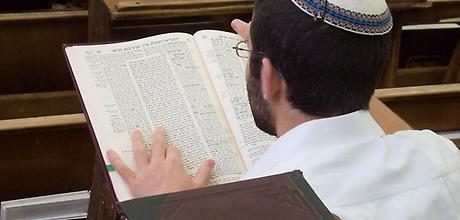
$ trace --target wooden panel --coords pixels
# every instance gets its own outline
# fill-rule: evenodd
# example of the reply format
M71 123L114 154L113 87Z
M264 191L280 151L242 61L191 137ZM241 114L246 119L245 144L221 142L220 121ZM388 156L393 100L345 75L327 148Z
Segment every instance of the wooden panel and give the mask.
M444 85L422 86L384 89L380 89L376 90L375 95L385 103L389 107L410 124L414 129L423 129L427 128L436 131L445 131L460 130L460 84L448 84Z
M451 140L455 143L453 144L457 144L456 145L460 150L460 139Z
M244 20L250 20L252 11L253 0L219 0L215 1L205 0L178 1L174 0L168 1L151 1L147 0L135 1L126 0L122 1L114 0L96 0L89 2L89 30L88 34L90 42L127 40L164 33L173 32L184 32L193 34L196 31L204 29L217 29L231 31L230 24L231 20L235 18L240 18Z
M43 116L76 113L82 112L77 94L71 90L66 91L51 92L35 93L30 93L7 95L0 95L0 120Z
M151 18L186 17L212 15L232 14L239 13L251 13L254 2L253 0L165 0L161 1L143 0L138 0L134 1L130 0L104 0L112 19L112 20L139 19Z
M456 46L448 66L448 68L447 72L443 81L444 83L459 82L460 84L460 38L458 38Z
M383 77L380 83L379 87L383 88L394 87L396 86L396 75L398 67L399 58L400 58L399 54L401 46L401 30L403 25L416 24L422 24L437 23L441 19L460 17L460 1L454 0L440 0L438 1L434 1L418 3L412 3L408 5L400 4L394 5L390 4L394 21L392 33L392 46L390 52L389 63L388 63Z
M192 34L199 30L208 29L217 29L230 31L230 21L226 22L220 22L212 18L214 17L204 16L206 17L182 18L177 18L171 19L166 23L162 23L163 20L153 20L141 22L116 22L113 26L111 33L111 41L119 41L135 39L144 37L166 33L175 32L183 32Z
M440 19L455 18L460 17L460 1L456 0L438 0L436 1L430 1L431 6L427 7L420 7L419 10L411 10L400 14L402 20L404 24L418 24L438 22Z
M396 86L399 87L418 86L425 85L442 84L447 71L447 66L440 66L438 67L422 67L412 68L398 69L396 76Z
M460 95L455 96L429 97L421 97L408 100L399 100L385 101L385 104L389 107L410 124L415 129L430 129L436 131L460 130Z
M28 118L24 118L3 120L0 121L0 131L8 131L29 129L44 128L54 127L61 126L72 126L76 125L81 126L85 124L86 120L83 113L78 113L74 114L67 114L61 115L45 116Z
M417 27L409 27L402 32L401 39L400 58L398 68L411 68L444 66L448 65L454 51L456 43L460 37L460 28L447 28L442 24L434 24L432 25L425 25ZM423 27L432 29L417 29Z
M65 11L63 12L40 12L30 13L0 14L0 43L1 47L0 54L0 82L2 82L0 89L0 94L8 94L51 91L72 89L73 85L64 58L62 47L63 43L87 42L87 11Z
M90 136L85 124L79 124L75 125L43 127L34 129L24 129L5 131L0 131L0 174L3 178L0 182L0 201L36 196L89 189L91 184L92 172L94 161L94 147ZM0 128L3 122L4 121L0 121Z
M88 210L88 219L100 220L119 219L124 219L122 213L121 209L116 201L112 186L111 187L110 181L106 174L105 175L106 170L105 166L101 160L98 161L97 158L94 166L93 181L91 187L91 192Z
M104 0L105 3L113 19L124 19L148 17L154 16L159 17L193 16L207 14L238 13L251 13L254 2L254 0L164 0L160 1L152 0ZM431 3L424 0L388 0L389 7L393 10L403 10L424 8L431 7Z

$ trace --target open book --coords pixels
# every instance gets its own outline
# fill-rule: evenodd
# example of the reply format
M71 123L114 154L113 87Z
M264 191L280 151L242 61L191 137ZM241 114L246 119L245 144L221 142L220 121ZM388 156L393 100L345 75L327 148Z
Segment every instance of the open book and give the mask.
M272 142L275 138L259 130L255 125L247 97L245 75L246 59L238 57L232 48L241 39L235 34L220 31L204 30L193 35L182 33L171 33L120 43L97 45L66 46L65 52L94 134L108 170L118 201L124 201L132 198L128 188L117 173L112 170L105 153L110 148L114 149L128 165L131 169L136 170L136 165L131 149L130 133L135 129L141 129L148 146L155 126L164 126L167 132L168 144L176 146L182 151L185 165L190 175L194 174L203 160L213 158L216 162L210 184L217 184L235 181L251 166Z

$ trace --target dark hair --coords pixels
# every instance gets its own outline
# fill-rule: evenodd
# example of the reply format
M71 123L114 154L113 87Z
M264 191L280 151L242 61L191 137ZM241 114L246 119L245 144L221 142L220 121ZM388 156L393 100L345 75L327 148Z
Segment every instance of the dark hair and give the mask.
M378 36L367 36L349 32L324 23L320 18L316 21L311 16L298 9L290 0L257 0L254 7L253 18L250 31L253 50L264 52L266 57L270 59L273 65L282 75L287 84L288 90L288 99L292 106L307 114L322 117L326 117L344 114L363 109L368 109L368 104L385 66L389 52L390 42L390 34ZM250 61L251 76L260 79L260 67L262 57L252 53Z

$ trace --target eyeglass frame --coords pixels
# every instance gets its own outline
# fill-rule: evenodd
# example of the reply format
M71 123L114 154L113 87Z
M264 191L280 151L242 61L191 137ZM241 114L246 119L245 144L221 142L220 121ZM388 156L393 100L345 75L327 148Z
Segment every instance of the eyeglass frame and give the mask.
M243 56L238 52L241 51L245 51L249 53L247 54L254 53L255 53L266 56L265 52L253 50L239 47L239 45L243 44L243 43L248 45L248 40L241 40L243 41L239 41L236 45L231 48L236 50L235 51L238 57L245 58L249 58L249 54L248 56Z
M266 54L264 52L260 51L253 50L239 47L239 45L244 44L242 43L249 45L248 42L248 40L241 40L243 41L239 41L236 45L231 48L234 49L238 57L243 58L249 58L249 54L252 53L254 53L265 56L266 58ZM237 51L244 51L248 52L248 56L241 56L241 54ZM282 80L284 80L284 78L281 72L277 71L278 75L278 77Z

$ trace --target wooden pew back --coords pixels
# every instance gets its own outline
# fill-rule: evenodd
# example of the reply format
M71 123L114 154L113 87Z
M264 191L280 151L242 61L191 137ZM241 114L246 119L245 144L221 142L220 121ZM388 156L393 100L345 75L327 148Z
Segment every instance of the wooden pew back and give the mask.
M431 129L435 131L460 131L460 83L454 84L446 84L425 86L403 87L399 88L377 89L375 95L385 103L389 107L405 120L415 129Z
M33 93L28 93L5 95L0 95L0 120L22 118L56 115L65 114L78 113L82 111L75 91L69 90L64 91Z
M0 181L0 201L60 193L82 190L86 190L90 188L94 158L94 147L82 114L70 114L44 117L0 120L0 172L2 181Z
M82 115L61 115L82 112L76 94L71 91L58 91L73 89L73 84L64 59L62 44L66 43L87 42L87 11L83 10L75 11L52 11L17 13L0 13L0 80L1 84L0 89L0 174L2 181L0 181L0 201L35 196L89 189L94 158L94 147Z
M252 12L253 0L171 0L157 1L141 0L137 1L123 0L95 0L89 2L89 30L88 34L90 42L113 41L127 40L165 33L172 32L184 32L192 34L201 29L218 29L231 31L230 23L233 18L240 18L246 20L250 20Z
M66 90L72 89L73 85L64 58L62 47L63 43L87 42L87 11L82 10L80 11L61 11L18 13L10 13L0 14L0 80L2 84L0 88L0 94L9 94Z

